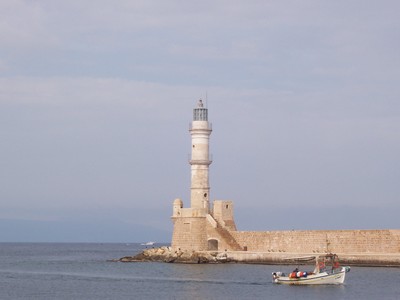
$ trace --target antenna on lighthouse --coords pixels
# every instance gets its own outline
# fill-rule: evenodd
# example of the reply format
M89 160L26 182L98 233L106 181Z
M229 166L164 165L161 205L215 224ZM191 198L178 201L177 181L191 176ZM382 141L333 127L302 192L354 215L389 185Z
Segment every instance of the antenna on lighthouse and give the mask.
M206 102L206 108L208 108L208 99L207 90L206 92L206 100L205 98Z

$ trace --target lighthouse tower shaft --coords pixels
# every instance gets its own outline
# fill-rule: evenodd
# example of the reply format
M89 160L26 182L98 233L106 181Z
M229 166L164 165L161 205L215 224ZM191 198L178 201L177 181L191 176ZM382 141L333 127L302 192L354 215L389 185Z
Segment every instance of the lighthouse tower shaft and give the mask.
M210 208L209 199L210 188L209 183L209 166L211 163L209 152L209 140L212 130L211 125L208 121L208 109L203 107L202 100L199 100L198 105L193 111L193 121L190 127L190 132L192 140L192 149L190 162L191 168L191 208L204 209L205 214L209 213Z

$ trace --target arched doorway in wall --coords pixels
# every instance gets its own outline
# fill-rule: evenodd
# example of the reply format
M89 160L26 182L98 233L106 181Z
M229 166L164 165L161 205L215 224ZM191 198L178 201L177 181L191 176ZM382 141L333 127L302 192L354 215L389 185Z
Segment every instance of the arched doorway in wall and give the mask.
M211 251L217 251L218 249L218 240L214 239L210 239L209 241L208 239L208 250Z

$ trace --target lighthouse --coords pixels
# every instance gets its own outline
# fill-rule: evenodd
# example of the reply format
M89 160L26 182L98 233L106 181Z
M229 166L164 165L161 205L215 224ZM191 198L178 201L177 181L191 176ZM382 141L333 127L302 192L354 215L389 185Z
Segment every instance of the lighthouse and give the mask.
M199 100L196 107L193 110L193 119L190 125L189 131L191 136L191 153L189 161L191 169L190 204L189 208L183 208L183 202L180 198L174 199L172 220L174 229L171 244L174 249L182 249L203 251L208 249L207 225L207 218L210 219L210 204L209 167L211 163L209 152L209 140L212 129L211 125L208 121L208 110L204 105L202 100Z
M204 105L203 101L199 100L196 107L193 110L193 119L190 125L189 131L191 136L191 153L189 161L191 172L190 201L190 207L184 208L182 199L178 198L173 201L173 212L172 216L173 230L171 246L177 251L181 250L200 251L224 249L232 249L236 250L242 248L236 242L230 231L236 231L236 227L233 219L233 206L232 201L214 200L211 208L210 203L209 167L212 162L209 151L209 142L212 129L211 123L208 122L208 110Z
M190 126L191 142L192 140L191 151L191 158L189 162L191 166L191 208L203 209L205 214L209 213L210 208L209 193L210 195L209 176L209 167L212 162L210 159L209 150L209 141L212 130L211 125L208 121L208 109L204 107L202 100L199 100L197 106L193 111L193 120Z

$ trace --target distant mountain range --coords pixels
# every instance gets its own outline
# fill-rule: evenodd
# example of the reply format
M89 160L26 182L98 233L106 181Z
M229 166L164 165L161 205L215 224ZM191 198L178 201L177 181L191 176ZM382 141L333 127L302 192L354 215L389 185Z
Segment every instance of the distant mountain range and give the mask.
M118 222L79 222L30 220L8 219L0 219L0 242L125 242L140 242L152 240L164 242L168 242L171 240L172 232L138 224L129 224Z

